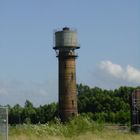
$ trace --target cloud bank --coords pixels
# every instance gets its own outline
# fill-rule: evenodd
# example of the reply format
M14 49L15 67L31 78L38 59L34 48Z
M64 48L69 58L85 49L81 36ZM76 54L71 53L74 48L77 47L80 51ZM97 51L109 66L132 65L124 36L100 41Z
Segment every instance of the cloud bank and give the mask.
M100 64L100 70L105 71L103 72L113 77L124 81L129 82L140 84L140 70L137 69L129 65L128 65L124 68L120 65L119 64L115 64L110 61L102 61Z
M135 87L140 86L140 69L134 67L129 64L125 66L123 66L119 64L113 63L113 62L109 60L104 60L106 61L101 61L93 71L90 75L89 79L87 84L91 86L92 87L96 86L105 89L115 89L120 87L121 86L130 86Z

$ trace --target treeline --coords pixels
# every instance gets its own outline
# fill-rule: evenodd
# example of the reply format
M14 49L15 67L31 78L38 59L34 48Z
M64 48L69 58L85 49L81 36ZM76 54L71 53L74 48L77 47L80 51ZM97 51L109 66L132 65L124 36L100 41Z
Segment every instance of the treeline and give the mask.
M104 90L100 88L97 87L91 88L88 86L86 86L81 84L79 85L78 86L78 108L80 113L87 115L93 119L93 120L112 123L126 124L130 124L131 115L130 114L130 96L133 91L138 88L140 88L140 87L135 87L137 88L131 87L120 87L119 89L111 90Z
M14 107L10 107L9 105L9 124L15 124L30 123L34 124L41 123L41 124L50 121L56 117L58 117L58 105L57 103L53 103L46 105L41 106L41 105L38 107L34 107L32 103L30 101L26 100L24 107L22 107L18 104L17 103Z
M137 88L129 87L120 87L119 89L111 90L104 90L102 89L97 87L91 88L89 86L80 84L81 85L77 85L78 93L78 108L79 114L86 115L87 115L92 119L96 121L110 122L113 123L127 124L130 123L130 103L129 105L130 99L130 94ZM18 104L12 107L9 106L9 123L12 124L32 123L34 124L41 123L45 123L52 120L56 117L58 117L58 104L56 103L52 103L50 104L37 107L36 106L35 108L31 102L27 100L25 103L24 107L23 107Z

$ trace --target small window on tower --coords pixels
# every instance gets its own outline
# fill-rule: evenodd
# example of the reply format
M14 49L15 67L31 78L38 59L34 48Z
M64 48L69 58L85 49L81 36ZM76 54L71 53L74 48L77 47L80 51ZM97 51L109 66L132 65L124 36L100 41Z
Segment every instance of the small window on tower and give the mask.
M74 106L74 100L72 100L72 106Z
M73 72L72 74L71 72L71 78L73 81L74 76Z

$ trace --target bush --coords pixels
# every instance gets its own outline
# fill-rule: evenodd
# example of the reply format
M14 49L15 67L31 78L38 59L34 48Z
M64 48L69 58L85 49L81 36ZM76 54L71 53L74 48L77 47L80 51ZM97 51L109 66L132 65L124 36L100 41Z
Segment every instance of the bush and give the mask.
M101 131L103 129L103 125L101 125L98 123L96 123L87 116L78 115L80 116L76 117L75 117L71 119L67 122L65 124L61 123L59 119L57 118L54 119L54 121L49 122L46 124L40 124L36 125L28 124L19 125L10 127L10 135L19 134L33 135L40 136L50 136L48 135L54 136L58 136L69 137L76 136L82 133L98 131L99 130Z

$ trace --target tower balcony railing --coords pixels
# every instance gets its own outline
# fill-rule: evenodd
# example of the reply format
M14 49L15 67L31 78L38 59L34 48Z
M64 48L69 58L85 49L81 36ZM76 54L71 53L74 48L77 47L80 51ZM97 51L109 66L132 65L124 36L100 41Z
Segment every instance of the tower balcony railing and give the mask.
M70 50L71 51L64 51L56 50L56 55L57 57L61 56L72 57L77 57L78 55L78 53L74 51Z
M77 57L78 55L78 53L74 52L73 52L69 51L71 52L66 52L62 53L64 52L59 52L57 56L72 57Z

